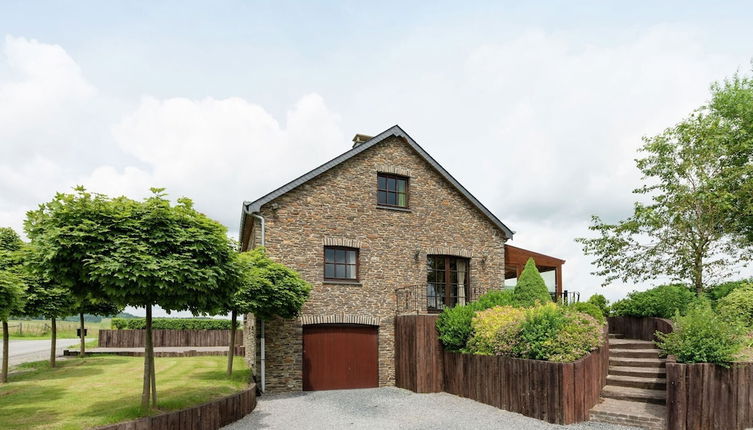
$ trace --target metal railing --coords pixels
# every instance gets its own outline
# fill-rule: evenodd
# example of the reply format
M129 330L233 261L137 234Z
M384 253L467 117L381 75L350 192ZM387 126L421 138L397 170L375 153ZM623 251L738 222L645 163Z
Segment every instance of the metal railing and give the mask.
M441 312L444 308L454 306L454 304L444 304L444 297L436 296L430 296L427 294L428 284L416 284L395 289L396 310L396 314L417 314L437 312ZM567 304L575 303L580 301L580 292L566 290L558 294L554 292L550 293L553 301L558 303ZM488 287L479 286L468 288L465 302L477 301L479 297L488 292L494 290L502 290L504 287Z
M580 292L564 290L560 293L551 292L552 300L558 303L566 304L576 303L580 301Z

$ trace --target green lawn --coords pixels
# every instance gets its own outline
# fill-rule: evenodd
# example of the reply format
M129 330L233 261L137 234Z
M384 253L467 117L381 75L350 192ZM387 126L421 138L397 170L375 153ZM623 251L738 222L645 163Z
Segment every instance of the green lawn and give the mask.
M11 339L31 340L48 339L51 337L50 320L9 320L9 333ZM79 327L79 322L61 321L57 321L57 338L77 338L76 331ZM111 329L111 319L107 318L98 323L94 322L86 322L85 326L88 332L88 337L97 337L99 329Z
M140 398L142 386L143 357L98 356L84 359L71 359L58 362L59 368L50 369L46 361L22 365L31 371L12 375L9 383L0 386L0 429L83 429L140 417ZM198 404L236 392L246 388L250 373L241 357L236 357L234 376L230 380L225 373L227 359L223 356L180 358L156 358L158 398L158 410L153 413L179 409Z

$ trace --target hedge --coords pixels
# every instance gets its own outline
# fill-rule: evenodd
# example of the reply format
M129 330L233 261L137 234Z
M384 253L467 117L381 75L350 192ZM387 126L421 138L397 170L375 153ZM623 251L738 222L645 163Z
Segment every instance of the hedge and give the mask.
M159 329L186 330L229 330L231 327L231 321L222 319L197 319L188 318L184 319L176 318L155 318L152 322L152 329ZM127 319L119 318L115 318L111 320L113 329L146 329L146 323L144 318Z

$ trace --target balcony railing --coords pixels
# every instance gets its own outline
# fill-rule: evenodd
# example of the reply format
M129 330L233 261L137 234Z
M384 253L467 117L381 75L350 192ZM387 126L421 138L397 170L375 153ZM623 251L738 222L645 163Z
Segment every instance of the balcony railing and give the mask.
M396 309L396 314L409 314L413 313L418 314L436 312L441 312L444 308L454 306L457 302L458 298L452 295L450 304L445 304L445 296L434 296L427 294L429 289L427 284L418 284L395 289ZM565 304L575 303L580 301L580 293L575 291L568 291L566 290L558 294L553 292L550 293L553 301ZM482 295L493 290L501 290L501 287L472 287L467 289L467 294L465 298L465 303L477 300Z
M560 293L550 292L553 301L560 303L567 304L575 303L580 301L580 292L564 290Z

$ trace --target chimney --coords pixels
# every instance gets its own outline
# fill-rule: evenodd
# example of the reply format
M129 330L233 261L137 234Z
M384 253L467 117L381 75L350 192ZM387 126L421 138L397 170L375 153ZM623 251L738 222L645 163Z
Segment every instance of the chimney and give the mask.
M352 142L353 140L353 145L352 147L354 148L371 139L373 136L366 135L362 134L357 134L353 137Z

